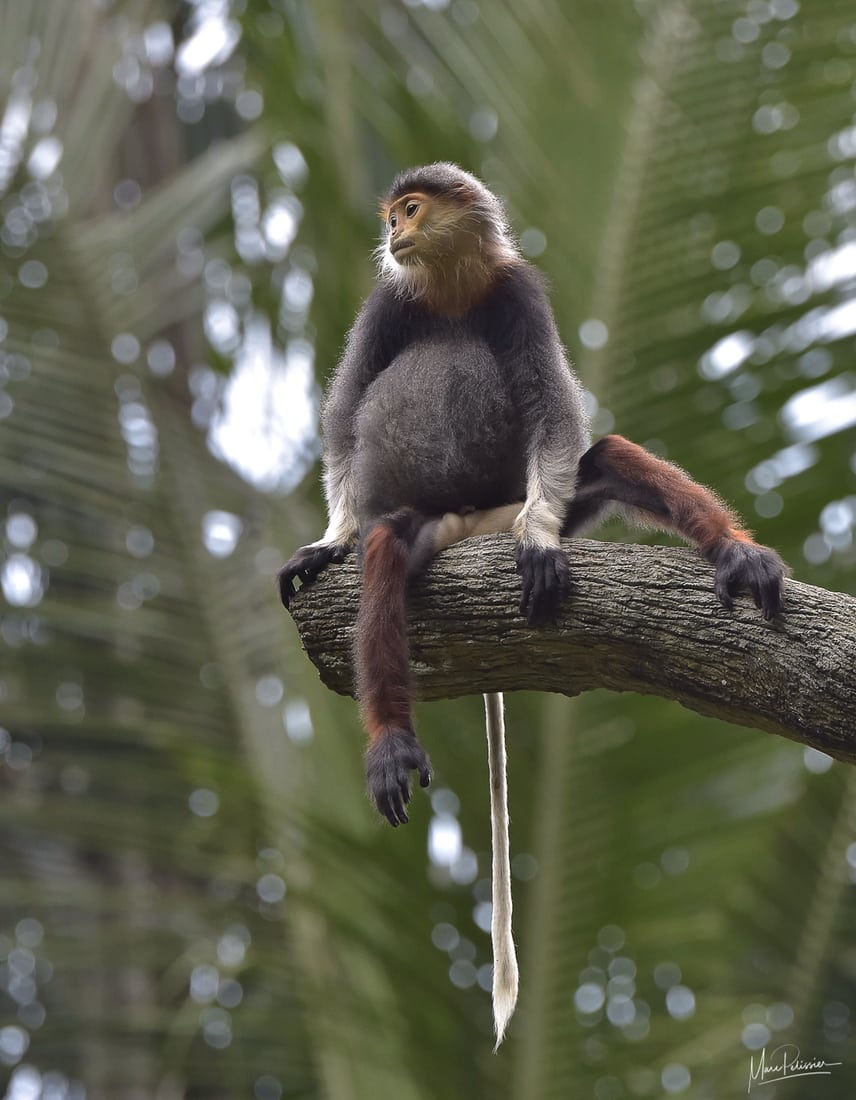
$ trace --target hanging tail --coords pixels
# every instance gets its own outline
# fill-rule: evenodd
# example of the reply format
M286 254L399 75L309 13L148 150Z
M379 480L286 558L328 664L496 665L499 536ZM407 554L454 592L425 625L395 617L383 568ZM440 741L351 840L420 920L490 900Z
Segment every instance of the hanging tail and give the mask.
M491 932L493 951L493 1006L496 1036L495 1051L502 1042L509 1020L515 1009L518 993L518 968L512 932L512 904L507 787L507 769L505 739L503 695L499 693L484 694L489 769L492 842L492 911Z

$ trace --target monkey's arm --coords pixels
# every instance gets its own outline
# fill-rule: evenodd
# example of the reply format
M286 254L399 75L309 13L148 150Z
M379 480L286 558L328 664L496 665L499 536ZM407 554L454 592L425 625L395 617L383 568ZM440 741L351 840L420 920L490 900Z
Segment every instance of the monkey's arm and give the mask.
M328 512L327 529L319 540L297 550L280 570L278 577L280 597L287 608L296 591L296 580L308 585L330 562L341 562L355 546L359 532L357 496L353 465L356 442L355 428L357 412L366 389L374 378L386 367L394 355L403 325L394 323L402 318L390 317L401 309L386 288L381 286L374 290L362 307L348 336L344 352L332 380L322 411L324 486Z
M534 269L524 265L513 272L493 298L488 328L493 351L511 393L526 445L526 498L511 528L516 541L516 563L522 579L520 611L532 625L553 619L569 590L568 563L558 541L569 501L574 495L578 462L590 443L582 388L568 366L541 277Z
M296 592L296 579L303 584L311 583L328 564L342 562L352 550L358 536L358 525L350 453L334 456L325 451L324 485L328 508L328 524L321 539L298 549L280 570L278 577L280 596L286 609Z

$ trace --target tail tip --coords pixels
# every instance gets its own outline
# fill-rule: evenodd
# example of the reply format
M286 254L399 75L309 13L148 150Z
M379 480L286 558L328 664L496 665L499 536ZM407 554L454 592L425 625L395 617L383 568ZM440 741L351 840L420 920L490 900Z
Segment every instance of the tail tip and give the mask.
M511 981L494 987L493 996L493 1009L496 1040L493 1050L495 1054L503 1041L510 1020L515 1010L518 995L517 980L516 972Z

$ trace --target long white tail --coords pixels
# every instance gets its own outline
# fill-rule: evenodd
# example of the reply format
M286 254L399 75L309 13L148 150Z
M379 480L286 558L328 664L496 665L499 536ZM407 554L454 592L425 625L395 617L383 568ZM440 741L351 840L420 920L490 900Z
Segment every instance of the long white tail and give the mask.
M516 1004L518 992L518 968L512 932L512 905L507 788L507 772L503 697L501 693L484 694L490 787L492 847L492 916L491 931L493 951L493 1006L496 1036L495 1051L504 1038L505 1031Z

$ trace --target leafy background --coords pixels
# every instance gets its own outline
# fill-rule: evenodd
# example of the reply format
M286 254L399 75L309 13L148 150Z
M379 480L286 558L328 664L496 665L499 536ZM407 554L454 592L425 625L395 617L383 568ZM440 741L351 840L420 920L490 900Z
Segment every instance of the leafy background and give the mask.
M591 393L597 431L617 429L679 462L737 504L764 541L780 547L800 579L853 593L856 270L856 13L850 0L405 0L0 1L0 504L3 520L0 566L0 1082L7 1098L120 1097L541 1098L729 1097L747 1089L751 1058L784 1042L836 1065L828 1075L751 1088L758 1097L851 1098L855 1085L856 782L850 769L800 746L707 720L653 699L596 694L577 700L520 696L509 701L516 924L524 983L508 1042L491 1054L487 789L478 699L422 707L419 724L438 771L430 798L419 796L409 828L393 833L376 822L362 793L361 737L353 705L323 691L274 595L273 578L284 555L322 530L314 408L357 305L371 285L375 198L398 167L444 157L476 171L504 196L525 251L549 274L559 325Z

